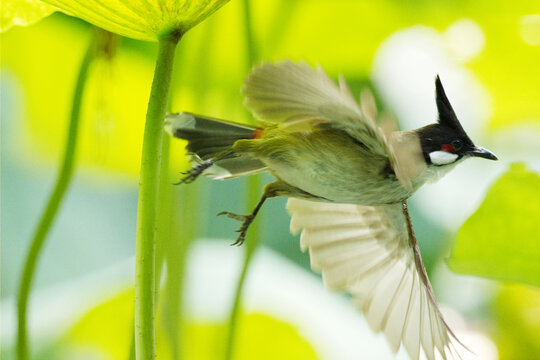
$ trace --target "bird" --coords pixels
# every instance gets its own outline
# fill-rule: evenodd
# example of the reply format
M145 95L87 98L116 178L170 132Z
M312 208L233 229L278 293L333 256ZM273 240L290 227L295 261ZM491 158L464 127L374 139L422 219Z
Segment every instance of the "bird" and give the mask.
M312 269L321 273L325 286L331 290L350 292L354 306L361 310L373 331L384 333L390 347L396 353L402 345L412 359L419 359L421 351L429 359L459 357L458 345L463 346L443 318L423 263L406 200L423 184L437 180L464 160L473 157L498 160L493 153L474 144L463 128L448 99L439 76L435 77L435 98L439 117L435 123L413 130L399 130L392 116L377 113L373 95L366 91L362 92L359 103L355 100L344 78L340 76L337 84L321 68L287 60L275 63L265 62L253 68L243 85L244 104L258 121L257 127L185 112L166 115L164 128L171 136L187 140L186 149L194 165L178 183L190 183L202 174L218 179L226 179L268 171L276 179L265 187L261 198L250 215L240 215L229 212L220 213L242 222L235 245L242 244L251 223L267 199L279 196L288 197L287 209L291 216L290 229L292 233L301 232L300 241L301 250L309 252Z

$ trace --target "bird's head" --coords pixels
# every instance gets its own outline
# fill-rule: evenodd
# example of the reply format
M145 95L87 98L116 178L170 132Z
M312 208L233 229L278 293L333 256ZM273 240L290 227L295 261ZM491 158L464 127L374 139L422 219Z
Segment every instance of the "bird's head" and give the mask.
M446 95L439 76L437 76L435 81L436 89L436 100L439 118L437 123L426 126L416 130L420 140L423 155L428 165L442 167L453 164L467 157L480 157L492 160L497 160L496 156L486 149L476 146L468 136L462 127Z

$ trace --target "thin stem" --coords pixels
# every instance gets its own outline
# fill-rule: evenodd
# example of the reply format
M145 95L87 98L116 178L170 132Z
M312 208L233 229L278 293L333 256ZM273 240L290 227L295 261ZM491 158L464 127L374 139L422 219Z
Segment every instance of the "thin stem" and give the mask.
M243 264L237 285L230 315L229 316L227 337L225 353L225 360L231 360L233 356L240 307L246 276L254 253L260 243L260 237L261 233L260 224L260 219L253 221L250 227L250 236L247 240L245 246L246 247ZM250 12L250 4L249 0L243 0L243 14L246 40L247 62L248 67L250 70L257 58L257 53L254 40ZM259 175L252 176L248 180L248 202L250 209L257 203L261 195L261 180Z
M168 250L165 244L170 237L171 204L170 198L172 194L171 185L169 178L169 154L170 140L168 136L162 137L161 151L161 161L159 173L158 198L156 215L155 246L155 270L154 303L156 307L154 308L155 316L163 318L159 313L159 304L163 301L159 298L160 292L160 281L162 277L162 271L164 267L166 254ZM135 360L135 333L133 330L132 335L129 359ZM133 318L133 325L136 318Z
M240 275L235 292L235 296L233 301L233 305L229 316L228 325L228 336L226 344L225 360L231 360L233 357L233 352L235 343L236 333L243 290L248 270L254 253L260 243L260 222L256 220L250 225L250 236L245 243L246 250ZM260 178L257 176L252 176L248 182L248 186L249 190L248 195L248 200L249 204L255 204L259 199L261 191L260 188Z
M171 236L171 212L172 182L169 177L169 164L170 142L169 136L164 136L162 140L161 150L161 161L159 173L158 198L156 218L155 243L156 243L156 262L155 279L156 283L155 296L156 304L159 302L158 293L167 251L167 241Z
M163 121L167 105L172 71L176 46L181 36L172 34L159 40L158 49L158 54L147 112L143 142L137 215L135 290L135 339L136 359L141 360L155 360L155 314L154 310L155 302L155 239L156 219L158 200L159 174L163 133Z
M182 335L183 325L181 313L182 306L182 297L185 274L185 260L190 243L194 237L194 233L196 221L195 215L197 212L197 189L192 187L197 187L197 182L189 187L182 187L179 189L182 193L181 199L185 206L175 211L176 206L176 202L171 204L172 213L180 215L183 221L182 227L182 231L176 231L176 227L171 230L171 236L167 239L163 239L166 243L166 248L165 257L167 266L166 269L166 282L160 300L162 303L162 324L164 327L164 333L167 337L170 344L171 352L171 359L176 360L180 359L182 352L183 337Z
M24 265L23 273L20 284L18 296L18 321L17 344L17 358L20 360L25 360L29 358L27 319L28 302L37 263L47 236L53 222L72 178L74 170L75 158L78 136L80 113L84 90L90 65L96 54L94 37L90 42L81 63L75 86L64 154L61 166L56 181L54 188L34 234Z
M170 318L170 310L168 306L169 292L169 285L171 281L170 266L168 259L169 253L176 252L175 246L179 241L171 232L172 218L169 214L176 213L172 211L172 199L173 195L172 186L173 181L170 179L169 172L170 140L170 136L164 136L161 149L162 154L158 195L158 210L156 222L156 232L155 236L156 248L156 284L155 299L157 306L156 312L160 323L164 327L165 335L169 337L169 342L174 355L176 348L176 340L170 336L168 325L176 320ZM166 283L162 290L160 287L160 281L162 277L162 273L165 267L166 262ZM182 282L175 275L172 280Z
M182 292L184 280L185 257L190 243L194 236L194 230L197 222L195 217L197 201L196 197L198 183L192 184L188 187L171 185L178 179L172 179L170 175L170 153L171 138L165 135L162 144L162 158L160 174L159 197L159 210L157 222L156 237L157 256L156 261L156 280L163 278L158 273L165 270L165 283L159 290L159 296L156 300L157 306L157 320L163 330L164 340L168 342L171 360L180 360L182 352L182 330L183 326L181 313L182 305ZM181 72L176 70L173 77L170 92L171 101L169 101L168 111L173 111L173 96L180 91L179 87L182 77ZM177 50L174 65L180 71L180 64L186 58L182 48ZM187 205L176 208L178 203ZM180 222L173 220L181 218ZM174 218L169 214L175 214Z
M248 57L247 59L247 63L249 70L250 70L257 60L258 56L253 34L253 29L251 19L251 9L250 0L243 0L243 8L244 12L243 17L244 20L246 48Z

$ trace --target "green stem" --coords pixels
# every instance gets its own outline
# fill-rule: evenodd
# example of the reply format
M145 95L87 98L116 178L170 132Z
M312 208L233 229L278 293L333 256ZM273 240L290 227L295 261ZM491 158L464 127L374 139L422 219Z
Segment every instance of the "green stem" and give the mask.
M33 237L24 265L23 273L20 284L18 296L18 321L17 344L17 356L19 360L25 360L29 358L29 351L27 335L27 312L29 296L35 272L36 266L48 233L55 218L66 191L69 185L74 171L75 155L77 143L81 105L87 77L90 65L95 55L95 41L92 39L81 63L74 92L64 155L54 188Z
M244 11L243 16L245 31L245 37L247 54L248 58L247 59L248 70L252 70L251 69L257 60L258 56L253 35L253 31L250 14L251 14L250 0L243 0L243 9Z
M246 242L246 247L244 259L234 298L232 307L228 322L228 328L225 355L225 360L231 360L233 356L237 326L242 295L246 277L251 262L252 256L260 243L260 217L258 221L254 221L250 227L250 236ZM249 0L243 0L245 34L246 37L247 63L250 70L257 58L257 54L254 41L251 21ZM249 211L257 203L261 196L261 180L259 175L252 175L248 180L248 203L250 207Z
M235 343L236 333L243 290L247 273L254 253L260 243L260 217L258 221L254 221L250 226L250 236L245 243L246 250L240 275L236 289L231 312L229 316L228 325L228 336L226 344L225 360L231 360L233 357L233 352ZM256 175L253 175L249 178L248 185L249 190L248 195L248 202L253 206L257 203L261 196L260 183L260 177Z
M169 343L172 360L179 360L182 354L183 338L183 321L181 311L183 307L182 298L185 275L186 257L188 248L195 236L195 227L197 220L194 214L198 214L197 207L197 182L189 187L180 187L181 196L174 196L173 191L168 191L169 196L165 199L167 208L172 214L176 214L182 221L180 232L177 226L172 227L170 215L166 218L168 231L161 234L158 225L158 244L161 242L166 265L166 280L160 298L160 322L163 327L163 332ZM171 200L180 198L182 203L188 205L177 208L177 202ZM170 188L171 181L169 180L166 185Z
M140 360L155 359L155 333L154 326L155 314L154 310L155 302L155 239L156 219L158 199L159 175L163 129L163 124L168 98L176 46L181 36L176 33L159 39L158 52L146 119L143 142L137 215L136 256L135 283L135 338L136 358Z
M179 189L182 193L181 199L184 204L189 204L189 207L182 207L176 211L174 211L176 203L170 204L172 213L180 215L182 220L182 231L175 231L177 228L171 229L171 236L167 239L163 239L166 243L166 248L165 257L167 266L166 269L166 281L160 301L162 301L161 323L164 327L164 334L167 338L169 342L171 351L171 359L176 360L181 359L183 339L182 332L183 328L181 315L183 286L185 277L185 261L188 248L194 236L194 227L196 220L193 215L196 211L196 191L193 187L198 185L193 183L189 189L186 187Z
M155 294L157 304L158 302L158 290L162 276L162 272L165 262L166 255L168 251L167 242L171 237L171 213L172 181L169 177L169 170L170 136L165 136L162 141L161 152L161 164L159 172L160 176L158 188L158 202L156 218L155 243L156 243L156 261L155 280L157 284Z
M170 166L171 138L165 135L162 142L162 156L160 173L159 198L159 208L156 232L156 281L162 278L161 272L165 270L165 284L156 294L156 311L157 321L163 330L163 342L167 341L171 360L180 360L183 336L181 336L182 323L181 310L182 306L181 299L184 277L184 270L186 251L193 236L193 230L196 223L193 218L193 213L196 213L196 199L186 196L196 193L197 182L189 187L177 187L172 185L177 179L170 178ZM170 94L171 100L168 105L168 111L172 110L174 105L172 99L180 90L178 86L182 77L180 71L176 71L172 79ZM185 55L180 48L175 56L174 67L180 69L180 62L184 61ZM185 204L189 206L180 206L176 210L176 204ZM173 221L175 219L181 219L181 222ZM175 214L174 218L169 214ZM182 193L180 198L178 192Z

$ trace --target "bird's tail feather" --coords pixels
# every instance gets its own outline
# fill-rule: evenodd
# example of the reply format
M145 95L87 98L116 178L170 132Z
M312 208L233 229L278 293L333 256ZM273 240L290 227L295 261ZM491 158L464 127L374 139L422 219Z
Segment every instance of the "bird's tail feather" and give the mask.
M191 160L195 165L207 160L216 159L211 167L204 171L204 174L217 179L224 179L263 171L267 168L264 163L245 154L235 154L232 150L233 143L241 139L251 139L257 137L257 128L252 126L227 121L194 114L184 112L166 115L165 128L171 135L188 141L186 149L192 156Z

